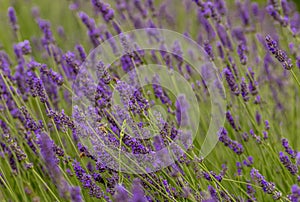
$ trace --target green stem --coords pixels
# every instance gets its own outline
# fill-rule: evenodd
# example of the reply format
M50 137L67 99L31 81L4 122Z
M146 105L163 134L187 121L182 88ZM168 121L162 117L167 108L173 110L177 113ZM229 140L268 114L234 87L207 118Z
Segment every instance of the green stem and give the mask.
M293 78L296 82L299 88L300 88L300 83L294 71L292 70L290 70L291 74L292 74Z
M54 197L57 202L61 202L60 201L58 198L47 184L43 179L35 170L36 169L32 169L34 174L38 177L38 178L45 186L49 191L53 197Z

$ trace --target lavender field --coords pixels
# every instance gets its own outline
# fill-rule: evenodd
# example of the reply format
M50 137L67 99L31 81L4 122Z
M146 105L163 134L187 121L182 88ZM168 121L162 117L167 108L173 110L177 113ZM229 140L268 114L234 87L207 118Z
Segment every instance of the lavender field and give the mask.
M117 202L202 201L210 202L221 201L300 201L300 88L300 15L295 2L287 0L114 0L0 0L0 187L0 201L18 202L83 201L113 201Z

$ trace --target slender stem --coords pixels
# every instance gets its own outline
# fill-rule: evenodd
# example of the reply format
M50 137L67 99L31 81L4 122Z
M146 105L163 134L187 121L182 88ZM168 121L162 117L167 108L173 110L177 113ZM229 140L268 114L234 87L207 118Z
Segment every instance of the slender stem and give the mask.
M44 184L51 194L55 199L57 202L61 202L60 201L58 198L50 188L47 184L42 178L35 170L36 169L33 169L33 173L38 177L40 181Z
M300 83L294 71L292 70L290 70L291 74L292 74L293 78L296 82L299 88L300 88Z
M6 183L6 178L5 177L1 175L0 176L1 180L0 178L1 181L4 185L9 191L13 198L14 197L15 198L16 197L14 193L9 185L9 184ZM4 175L4 173L1 167L0 166L1 173Z
M121 160L121 152L122 144L122 140L124 136L124 132L126 125L126 118L123 122L122 127L120 133L119 148L119 158L118 156L119 160L119 184L121 184L123 180L123 178L121 181L121 162L120 164Z

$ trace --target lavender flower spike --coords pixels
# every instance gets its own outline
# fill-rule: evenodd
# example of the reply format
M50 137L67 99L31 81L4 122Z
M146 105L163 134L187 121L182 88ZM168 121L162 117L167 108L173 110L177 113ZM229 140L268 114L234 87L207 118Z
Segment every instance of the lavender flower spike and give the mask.
M81 202L83 201L82 198L80 191L80 187L72 187L70 191L71 199L72 202Z
M219 140L221 143L222 141L224 145L228 147L232 150L237 154L239 155L243 153L244 151L244 149L242 145L236 141L233 141L228 135L228 133L225 128L221 128L220 132L219 133Z
M241 94L243 98L243 99L245 102L249 101L250 98L249 95L248 87L245 81L245 78L242 78L241 85L240 83L241 89Z
M116 190L114 197L115 201L120 201L127 202L129 201L129 197L127 191L123 186L118 184L115 188Z
M48 135L44 132L41 132L37 134L38 142L40 146L41 152L41 154L43 158L46 163L46 167L54 183L55 183L59 190L61 195L62 196L66 198L67 196L68 189L68 185L63 176L57 164L57 159L53 150L54 143L53 142Z
M102 0L91 0L92 3L95 8L99 10L102 14L105 21L107 22L111 21L114 17L114 10L109 6L111 5L102 2Z
M145 196L144 197L144 192L140 183L140 180L139 179L135 179L133 183L132 191L133 195L133 198L130 200L133 202L146 202L147 200Z
M293 202L298 202L300 199L300 188L297 184L293 184L295 185L292 185L291 190L291 194L287 197Z
M8 14L9 20L11 24L12 28L15 33L18 31L19 27L17 23L17 19L15 11L13 7L9 7L8 10Z
M291 70L293 66L293 65L290 58L288 58L286 52L282 50L277 47L277 45L276 41L273 40L270 35L267 35L265 39L266 40L266 44L269 49L269 50L282 65L286 70Z
M253 168L252 169L250 173L251 178L260 185L264 192L268 193L269 194L274 194L275 192L275 184L273 182L269 182L265 180L265 177L261 174L260 173L257 169Z
M231 90L234 94L238 96L240 92L239 93L239 88L231 71L229 68L225 68L224 72L226 80Z
M298 172L298 167L292 163L289 157L282 152L279 153L280 160L282 163L292 175L296 175Z
M229 123L235 131L238 131L238 127L237 127L233 118L229 110L226 112L226 117Z

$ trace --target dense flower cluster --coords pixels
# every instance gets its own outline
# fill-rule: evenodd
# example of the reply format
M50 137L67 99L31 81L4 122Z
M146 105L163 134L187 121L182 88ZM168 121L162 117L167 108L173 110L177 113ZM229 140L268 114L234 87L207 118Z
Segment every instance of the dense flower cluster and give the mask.
M300 201L299 173L300 161L299 143L297 139L299 135L300 45L300 14L291 0L266 0L258 3L250 1L196 0L165 1L161 0L119 0L113 1L99 0L43 1L35 2L8 1L1 4L0 65L0 201L113 201L128 202L183 201ZM198 46L197 52L181 40L159 34L162 29L174 30L174 36L182 34L183 38ZM136 29L146 34L142 39L128 31ZM224 100L224 108L215 100L217 91ZM216 122L214 112L221 112L222 116ZM139 74L144 67L149 71L146 75ZM165 84L169 81L173 86L170 90ZM185 82L175 79L177 73ZM218 79L212 79L212 69ZM167 75L162 74L159 70L166 70ZM199 123L195 121L199 110ZM193 92L195 99L186 92ZM158 69L151 67L157 63ZM217 128L211 127L213 121ZM140 48L147 44L146 49Z

